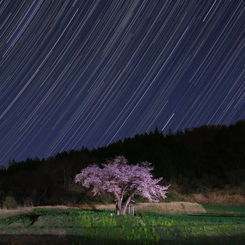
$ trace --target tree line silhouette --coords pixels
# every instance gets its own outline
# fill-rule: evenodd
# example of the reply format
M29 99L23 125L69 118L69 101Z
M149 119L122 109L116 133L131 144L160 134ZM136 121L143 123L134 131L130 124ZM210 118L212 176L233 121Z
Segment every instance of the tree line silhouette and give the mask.
M105 147L89 150L84 147L80 150L59 153L55 156L40 160L38 158L17 162L13 160L9 161L8 168L1 167L0 172L0 204L8 196L14 197L19 205L51 205L86 202L93 201L100 202L102 197L97 197L93 199L90 192L85 188L74 183L74 179L76 174L89 165L94 163L99 165L108 159L119 155L123 155L132 164L145 161L151 162L154 167L153 174L155 178L163 177L163 184L174 183L182 187L183 194L203 192L209 190L225 188L227 186L245 187L245 121L238 121L236 124L228 126L224 125L205 125L172 133L170 129L166 136L156 128L154 132L136 135L132 138L125 138L123 142L120 140Z

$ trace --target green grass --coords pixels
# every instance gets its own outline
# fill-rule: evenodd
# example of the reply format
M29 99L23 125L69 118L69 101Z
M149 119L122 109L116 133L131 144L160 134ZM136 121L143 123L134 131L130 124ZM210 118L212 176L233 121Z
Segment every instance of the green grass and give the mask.
M124 215L126 216L111 216L111 211L90 211L70 209L63 210L53 209L36 209L29 213L2 219L0 219L0 244L84 244L180 244L220 244L224 245L233 244L244 244L245 234L245 217L234 216L244 214L244 207L234 207L205 206L208 213L204 215L195 216L181 215L163 215L150 212L138 213L134 216ZM216 217L221 214L232 214L231 217Z
M207 215L214 214L214 215L233 216L245 216L245 206L227 206L209 205L203 205L203 206L206 210L207 211Z

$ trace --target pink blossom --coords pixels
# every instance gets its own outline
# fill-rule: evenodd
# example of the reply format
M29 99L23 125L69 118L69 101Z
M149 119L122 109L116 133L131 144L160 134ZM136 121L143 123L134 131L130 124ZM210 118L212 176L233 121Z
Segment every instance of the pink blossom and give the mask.
M118 203L118 207L121 214L125 214L126 208L130 202L131 198L135 195L139 195L149 200L149 202L158 202L160 197L161 198L165 199L166 197L167 190L170 186L161 186L157 184L163 179L161 178L157 179L153 179L153 175L149 172L153 170L153 167L150 167L151 163L145 162L135 165L127 165L128 160L121 156L116 156L116 158L112 160L109 160L107 164L101 164L105 167L102 169L95 165L91 165L81 171L81 173L77 174L75 178L75 183L79 183L88 188L93 187L92 191L94 195L101 194L108 192L113 193L117 199ZM124 197L127 197L126 203L122 204Z

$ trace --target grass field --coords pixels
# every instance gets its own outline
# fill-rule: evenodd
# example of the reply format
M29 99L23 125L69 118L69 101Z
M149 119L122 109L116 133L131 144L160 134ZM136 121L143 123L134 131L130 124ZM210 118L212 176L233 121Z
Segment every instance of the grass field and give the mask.
M245 207L215 206L207 205L203 207L208 211L201 214L194 213L192 214L161 214L149 209L135 211L135 216L126 215L124 216L111 215L115 210L86 210L70 208L36 208L24 213L15 213L8 217L0 215L0 244L10 244L14 245L31 244L102 244L204 244L228 244L245 244Z
M230 216L241 216L245 217L245 206L229 206L211 205L203 205L203 206L206 210L207 211L207 215L213 215Z

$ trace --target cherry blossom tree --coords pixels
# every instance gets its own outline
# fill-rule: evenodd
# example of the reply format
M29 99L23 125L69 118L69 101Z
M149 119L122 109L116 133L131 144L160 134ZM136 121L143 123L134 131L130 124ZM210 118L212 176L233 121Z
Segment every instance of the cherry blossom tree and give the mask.
M157 179L153 179L153 175L149 172L153 170L153 167L150 167L151 163L145 162L135 165L127 165L127 160L122 156L116 156L116 158L112 160L108 160L108 164L101 164L105 167L103 169L96 165L91 165L81 171L81 173L77 174L75 178L75 183L79 183L88 188L93 187L92 191L94 195L101 194L108 192L113 193L117 199L118 203L118 207L120 214L124 215L126 213L126 209L131 200L134 195L139 195L149 200L149 202L159 202L160 197L164 199L166 198L167 188L168 190L169 186L161 186L157 184L163 179L161 178ZM125 196L126 198L126 202L122 203Z

